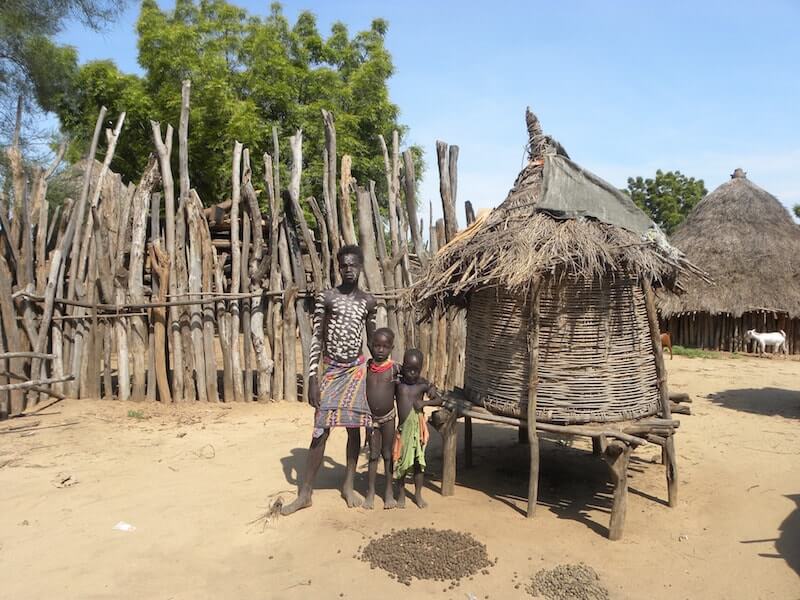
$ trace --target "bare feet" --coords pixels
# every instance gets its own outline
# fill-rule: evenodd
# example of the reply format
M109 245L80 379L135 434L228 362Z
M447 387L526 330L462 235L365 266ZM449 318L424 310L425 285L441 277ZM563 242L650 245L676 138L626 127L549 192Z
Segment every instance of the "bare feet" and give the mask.
M396 507L400 509L404 509L406 506L405 500L406 502L405 494L400 494L402 495L399 495L396 501Z
M345 489L342 494L343 497L346 501L348 508L354 508L358 507L362 505L362 501L355 493L352 489Z
M301 494L291 503L281 507L281 515L286 516L290 515L297 511L312 506L312 500L310 495Z
M362 505L364 509L372 510L374 507L374 494L368 494L365 499Z
M388 510L389 509L393 509L397 507L397 503L392 494L388 493L384 498L384 509Z
M414 498L417 505L420 509L427 508L428 504L422 497L421 493L417 493Z

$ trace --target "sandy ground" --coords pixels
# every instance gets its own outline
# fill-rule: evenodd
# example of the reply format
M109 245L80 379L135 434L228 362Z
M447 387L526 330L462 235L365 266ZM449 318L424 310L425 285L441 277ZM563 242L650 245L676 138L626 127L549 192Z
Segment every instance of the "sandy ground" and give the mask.
M597 571L615 599L800 598L800 362L777 359L676 359L669 361L671 389L692 394L694 416L683 416L678 438L680 506L668 509L663 466L653 462L658 450L651 445L638 450L632 463L628 515L623 541L606 540L610 501L606 467L581 443L543 442L541 500L534 521L523 518L527 480L527 448L516 444L516 429L486 424L475 424L475 467L460 466L455 497L439 496L440 446L436 433L428 452L431 474L427 497L431 507L389 511L347 510L337 490L343 475L344 433L333 434L311 509L266 523L260 518L277 495L291 499L310 433L311 408L300 405L175 406L79 401L58 403L36 415L0 426L0 598L143 598L176 599L231 598L423 598L529 598L513 585L515 572L522 578L559 563L584 561ZM440 584L415 581L409 589L352 557L365 539L398 527L432 526L469 531L499 560L488 575L478 575L446 593ZM120 520L136 526L135 532L113 530ZM366 484L363 459L357 486L363 494ZM69 476L78 482L65 488L53 484Z

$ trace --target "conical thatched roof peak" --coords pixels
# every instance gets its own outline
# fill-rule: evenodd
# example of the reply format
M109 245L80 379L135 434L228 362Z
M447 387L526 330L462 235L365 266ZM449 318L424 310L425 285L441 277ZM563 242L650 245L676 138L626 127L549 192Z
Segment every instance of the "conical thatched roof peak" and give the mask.
M666 293L659 300L659 307L664 317L687 312L707 312L713 314L730 314L736 317L749 311L766 310L800 317L800 229L778 199L748 179L742 168L737 168L728 180L706 196L693 210L672 237L671 242L686 254L687 258L707 272L716 284L712 285L695 281L680 298Z
M672 287L681 271L696 271L682 255L669 245L661 232L632 201L613 186L575 164L556 140L544 133L537 116L528 109L526 113L528 160L502 204L445 245L430 262L426 275L413 287L412 296L414 302L440 302L482 287L500 285L508 289L524 291L540 276L565 274L586 278L601 278L620 273Z

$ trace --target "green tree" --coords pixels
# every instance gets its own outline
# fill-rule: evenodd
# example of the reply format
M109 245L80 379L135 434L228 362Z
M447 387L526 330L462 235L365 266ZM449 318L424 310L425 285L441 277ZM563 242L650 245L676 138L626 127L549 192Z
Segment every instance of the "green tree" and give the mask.
M800 219L800 204L795 204L793 207L793 212L795 217L799 219Z
M77 70L77 54L73 48L55 43L53 38L69 20L76 21L92 29L99 29L118 13L126 0L3 0L0 4L0 143L7 143L15 125L17 97L21 95L24 101L29 123L37 118L38 110L51 111L69 95L73 78Z
M655 178L627 178L627 189L622 191L629 195L635 203L649 215L653 220L667 235L671 235L677 226L685 219L688 214L707 193L703 180L685 176L678 171L667 171L657 170Z
M174 11L161 10L155 0L143 0L137 25L139 62L145 72L141 77L120 73L111 62L89 63L80 68L73 96L62 103L58 111L63 126L74 140L70 156L75 159L84 151L100 106L105 104L112 115L126 109L128 114L112 167L128 179L138 178L151 147L149 119L177 125L180 112L181 80L192 80L189 154L192 183L207 204L223 199L230 186L230 154L235 139L249 147L258 173L261 153L272 152L271 129L278 125L282 159L288 156L286 140L298 127L304 130L304 193L321 194L312 186L321 183L324 133L320 109L331 110L336 118L338 152L353 156L353 174L362 184L373 178L380 186L384 180L377 135L390 136L393 129L406 130L398 122L398 108L389 98L387 81L394 71L391 58L384 45L387 23L377 18L368 29L351 37L343 23L334 24L327 39L319 33L314 15L303 11L291 25L276 2L266 17L254 16L224 0L176 0Z

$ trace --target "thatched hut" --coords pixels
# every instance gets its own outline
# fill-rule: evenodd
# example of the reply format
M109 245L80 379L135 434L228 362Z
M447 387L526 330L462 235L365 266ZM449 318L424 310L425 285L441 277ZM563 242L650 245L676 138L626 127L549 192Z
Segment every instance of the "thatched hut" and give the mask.
M800 228L777 198L750 181L742 169L736 169L729 181L721 185L702 200L673 235L671 242L683 251L690 260L708 272L715 284L694 280L683 295L660 293L656 301L665 327L670 333L674 344L715 350L736 351L745 349L743 337L748 328L763 331L783 330L787 335L789 353L800 353Z
M537 430L591 436L610 463L613 476L623 490L630 447L649 438L664 443L672 503L675 495L673 430L652 287L675 288L680 275L694 268L667 241L652 221L616 188L572 162L558 142L543 134L538 119L528 110L529 157L503 204L478 220L439 251L412 293L417 305L464 303L467 315L464 387L457 414L507 423L526 423L532 453L529 514L535 509L538 457ZM622 535L616 495L610 537ZM624 503L624 490L618 501Z

